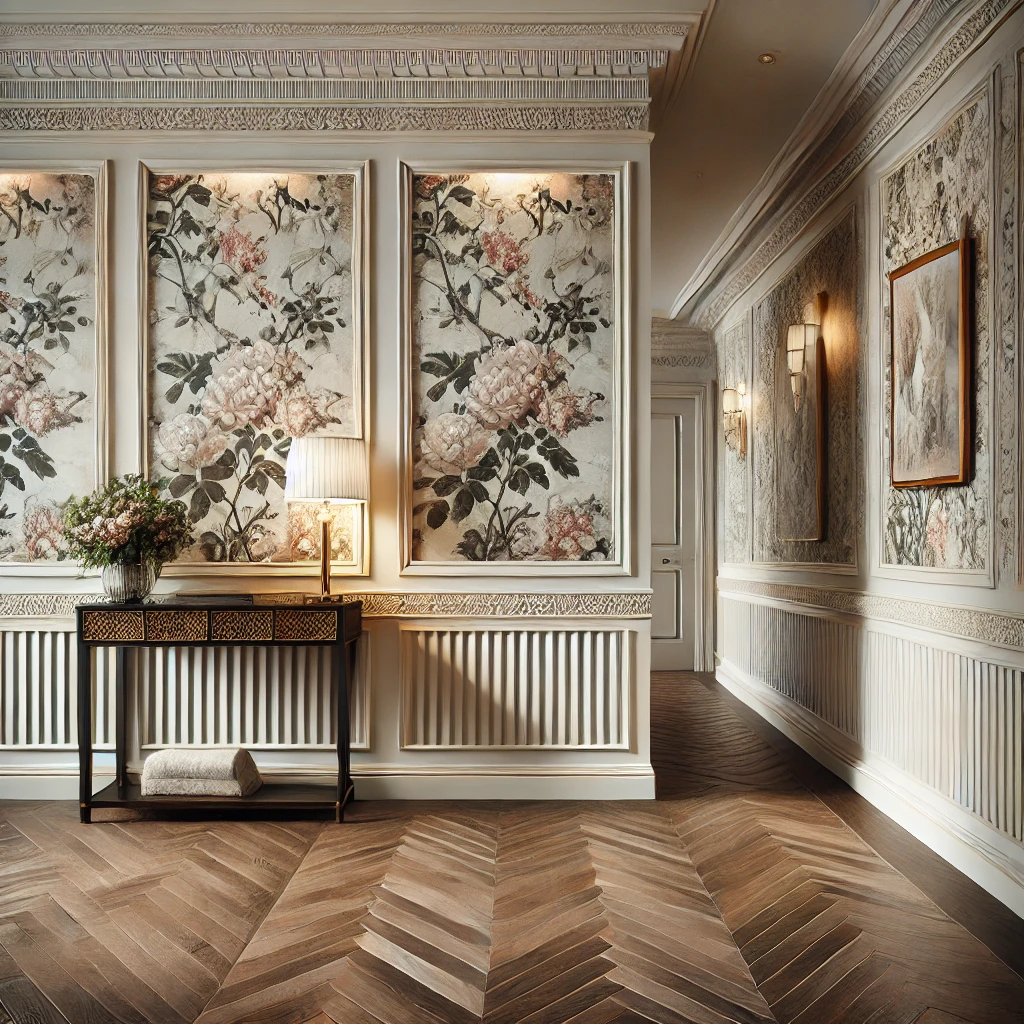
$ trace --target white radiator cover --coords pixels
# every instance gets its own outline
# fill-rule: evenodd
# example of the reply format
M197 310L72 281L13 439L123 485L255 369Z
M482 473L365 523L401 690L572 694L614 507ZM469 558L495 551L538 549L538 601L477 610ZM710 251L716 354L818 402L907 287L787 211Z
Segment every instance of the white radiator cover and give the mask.
M331 655L330 648L166 648L141 650L126 659L130 706L138 712L131 732L138 740L133 754L164 746L239 745L258 750L334 750L336 742L336 706L330 687ZM10 750L77 750L77 649L73 629L8 629L0 632L0 743ZM94 670L95 701L94 744L96 750L112 750L115 724L114 649L97 649ZM350 728L353 751L370 749L369 646L364 635L357 647L356 671L350 690Z
M512 749L629 750L631 743L630 697L633 668L633 631L622 629L478 628L438 629L401 627L402 741L403 749Z

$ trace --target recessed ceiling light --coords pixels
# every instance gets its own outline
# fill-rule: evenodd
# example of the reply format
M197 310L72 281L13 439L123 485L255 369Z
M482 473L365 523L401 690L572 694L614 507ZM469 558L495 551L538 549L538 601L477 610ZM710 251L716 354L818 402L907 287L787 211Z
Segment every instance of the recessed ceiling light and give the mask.
M776 56L771 53L767 52L759 55L758 58L759 62L765 65L769 65L776 62Z

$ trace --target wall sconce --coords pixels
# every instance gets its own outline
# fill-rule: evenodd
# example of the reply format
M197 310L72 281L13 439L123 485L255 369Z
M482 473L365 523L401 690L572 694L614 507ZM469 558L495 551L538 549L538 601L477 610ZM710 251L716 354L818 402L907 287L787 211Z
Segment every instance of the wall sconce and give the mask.
M736 388L725 388L722 392L722 404L726 446L738 455L740 459L744 459L746 452L746 398L745 385L741 380Z
M807 347L816 345L820 325L816 323L803 323L789 326L787 341L787 361L795 411L799 411L804 390L806 353Z

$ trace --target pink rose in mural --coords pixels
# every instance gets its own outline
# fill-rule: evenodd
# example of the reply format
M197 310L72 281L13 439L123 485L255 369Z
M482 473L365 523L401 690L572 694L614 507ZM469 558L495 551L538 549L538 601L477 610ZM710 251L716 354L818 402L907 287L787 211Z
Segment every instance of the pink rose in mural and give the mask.
M66 555L66 544L63 532L63 517L61 509L52 503L27 505L23 528L25 544L29 561L60 559Z
M219 430L211 428L210 423L203 417L187 413L182 413L161 424L158 430L159 446L162 452L161 460L167 469L175 471L182 467L200 467L212 464L223 454L228 444L228 437Z
M491 442L491 436L478 420L471 416L445 412L432 420L425 426L421 440L422 457L430 467L442 473L453 475L477 465Z
M535 344L521 339L511 347L495 347L478 360L476 373L467 390L466 410L483 424L493 429L503 428L521 419L539 404L545 385L558 377L556 354L542 354Z
M613 502L610 454L615 446L612 424L596 411L612 389L615 236L613 225L615 185L614 175L414 175L413 270L416 371L413 405L415 442L413 555L416 561L598 561L615 557L610 519L605 511Z
M356 343L353 327L353 280L354 177L350 174L238 174L150 174L147 230L150 265L148 290L152 387L150 453L175 474L166 483L171 496L186 500L200 539L186 559L230 562L290 559L296 549L290 536L291 520L283 495L284 465L292 438L326 430L355 436Z

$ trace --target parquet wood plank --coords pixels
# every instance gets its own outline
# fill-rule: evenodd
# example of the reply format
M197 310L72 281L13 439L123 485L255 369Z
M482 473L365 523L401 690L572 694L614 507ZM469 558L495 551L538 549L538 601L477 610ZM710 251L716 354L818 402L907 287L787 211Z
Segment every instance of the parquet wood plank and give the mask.
M17 1024L108 1024L518 1024L974 1024L1024 1024L1024 983L884 860L794 776L785 758L718 696L691 677L676 676L653 691L659 802L355 804L344 826L291 822L175 822L136 820L113 811L110 823L80 826L73 806L41 802L0 805L0 1006L17 1007Z

